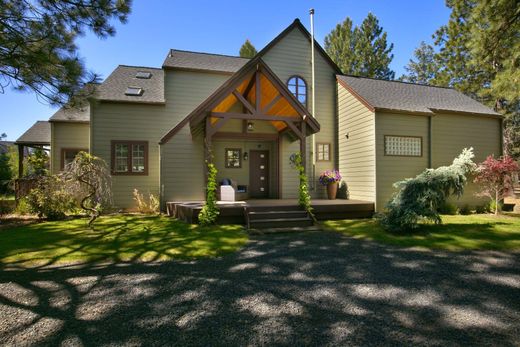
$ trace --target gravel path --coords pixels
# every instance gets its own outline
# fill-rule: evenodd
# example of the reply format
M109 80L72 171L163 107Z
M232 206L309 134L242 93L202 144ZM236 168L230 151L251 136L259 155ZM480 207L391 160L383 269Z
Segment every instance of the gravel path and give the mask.
M393 248L332 233L316 232L285 235L256 236L241 252L223 258L189 262L172 262L141 264L66 266L25 270L3 269L0 273L0 345L226 345L479 345L520 346L520 253L480 252L462 253L430 252Z

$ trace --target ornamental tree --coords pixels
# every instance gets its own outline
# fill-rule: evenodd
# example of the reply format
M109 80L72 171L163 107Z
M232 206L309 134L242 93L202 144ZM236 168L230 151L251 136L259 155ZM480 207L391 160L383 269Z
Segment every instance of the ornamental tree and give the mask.
M513 189L513 175L519 171L519 167L518 163L508 156L496 159L491 155L486 158L486 160L479 164L477 168L477 174L474 180L475 183L479 184L480 192L476 195L488 197L495 202L495 215L497 215L499 211L499 202L511 193Z

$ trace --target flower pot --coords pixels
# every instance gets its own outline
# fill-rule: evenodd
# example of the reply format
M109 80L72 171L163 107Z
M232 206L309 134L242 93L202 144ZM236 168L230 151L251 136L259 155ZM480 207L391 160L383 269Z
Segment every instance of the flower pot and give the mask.
M334 182L332 183L328 183L327 188L327 195L329 200L333 200L336 199L337 192L338 188L338 182Z

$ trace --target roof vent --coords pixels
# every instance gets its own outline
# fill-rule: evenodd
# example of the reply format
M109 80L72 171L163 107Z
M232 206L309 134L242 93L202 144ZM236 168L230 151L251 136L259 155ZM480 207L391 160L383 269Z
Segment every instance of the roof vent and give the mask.
M150 79L152 77L152 73L151 72L143 71L138 71L135 77L141 79Z
M144 90L142 88L138 87L128 87L125 92L125 95L130 96L141 96L144 92Z

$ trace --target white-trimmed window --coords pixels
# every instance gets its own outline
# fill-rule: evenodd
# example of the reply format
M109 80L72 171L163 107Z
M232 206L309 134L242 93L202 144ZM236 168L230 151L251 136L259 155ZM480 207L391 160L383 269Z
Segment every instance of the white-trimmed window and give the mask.
M384 143L385 155L390 156L399 156L422 157L422 137L416 136L406 136L388 135L384 135Z
M330 161L331 153L331 147L330 143L317 143L316 146L316 160L319 161Z
M288 88L290 91L303 106L307 106L307 85L304 79L300 76L293 76L288 79L287 84Z

